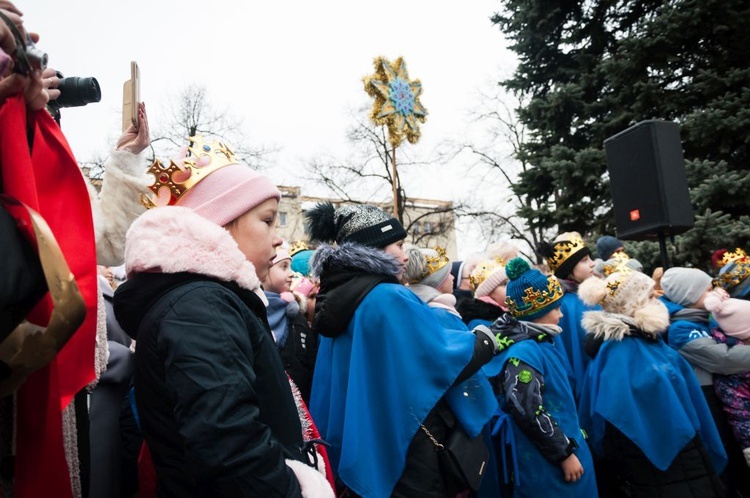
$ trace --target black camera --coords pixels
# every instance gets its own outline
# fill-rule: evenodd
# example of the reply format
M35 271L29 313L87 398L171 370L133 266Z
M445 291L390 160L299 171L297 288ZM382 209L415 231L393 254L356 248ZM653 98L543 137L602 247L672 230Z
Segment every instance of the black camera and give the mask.
M57 87L60 92L60 96L56 99L49 102L49 107L56 109L67 107L77 107L101 101L101 91L97 80L93 77L65 77L58 71L56 74L59 79Z

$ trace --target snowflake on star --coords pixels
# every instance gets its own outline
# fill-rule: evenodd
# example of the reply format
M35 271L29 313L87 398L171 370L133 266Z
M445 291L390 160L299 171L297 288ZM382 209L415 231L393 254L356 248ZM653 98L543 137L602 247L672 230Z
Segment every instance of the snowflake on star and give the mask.
M365 89L375 100L370 116L376 124L388 126L389 140L394 147L398 147L405 137L411 143L416 143L420 136L419 122L424 123L427 112L420 102L419 97L422 92L422 86L419 80L410 81L405 63L401 57L397 59L392 63L383 57L379 57L374 60L375 74L368 76L364 78Z

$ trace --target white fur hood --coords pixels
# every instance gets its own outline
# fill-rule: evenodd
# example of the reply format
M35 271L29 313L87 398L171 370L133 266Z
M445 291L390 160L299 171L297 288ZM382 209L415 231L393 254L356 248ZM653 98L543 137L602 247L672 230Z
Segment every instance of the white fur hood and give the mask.
M586 332L597 337L602 337L606 340L621 340L630 334L631 327L638 329L647 336L656 337L668 329L670 322L669 314L666 307L659 300L653 300L636 311L632 317L624 315L602 311L589 311L584 313L581 323Z
M187 272L209 276L227 282L235 282L242 288L256 292L266 303L264 294L259 290L261 284L252 263L248 261L228 231L200 216L188 208L175 206L152 208L135 220L127 233L125 252L125 263L128 277L135 273L148 272L173 273Z

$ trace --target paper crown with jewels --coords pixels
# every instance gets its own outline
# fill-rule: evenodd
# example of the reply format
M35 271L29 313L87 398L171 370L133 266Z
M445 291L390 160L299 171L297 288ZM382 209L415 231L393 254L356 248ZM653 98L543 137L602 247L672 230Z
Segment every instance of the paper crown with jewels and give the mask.
M307 243L301 240L297 240L290 243L288 251L291 256L293 256L298 253L304 251L309 250L309 247Z
M450 262L445 249L437 245L434 249L437 254L436 256L431 256L427 254L424 255L425 261L425 265L422 274L422 279L423 279L433 274Z
M568 259L579 251L586 248L582 238L578 237L571 237L570 239L558 241L553 243L554 253L546 258L548 265L553 272L566 262Z
M494 258L480 261L472 271L469 278L472 289L476 290L490 275L500 268L504 268L506 263L502 258L496 257Z
M726 251L718 261L718 267L720 268L730 263L738 261L748 261L748 256L745 251L741 248L737 248L733 251Z
M171 159L168 167L164 167L157 158L147 172L153 177L154 181L148 188L154 193L154 197L141 194L141 202L148 209L159 206L176 204L188 191L209 175L222 168L238 163L232 151L226 144L216 141L206 142L200 134L189 138L191 145L187 149L191 155L177 161Z
M561 284L554 275L546 277L547 281L546 288L539 288L531 286L524 289L524 294L520 300L514 299L510 296L506 297L506 302L509 312L514 316L518 318L523 318L532 315L561 299L563 295L563 290Z
M612 258L604 263L602 267L602 274L605 278L616 272L623 273L628 273L634 271L628 264L630 257L623 252L617 252L612 255Z
M713 285L717 287L721 287L726 290L730 291L739 285L750 276L750 259L737 259L726 264L734 263L733 266L726 269L713 280Z

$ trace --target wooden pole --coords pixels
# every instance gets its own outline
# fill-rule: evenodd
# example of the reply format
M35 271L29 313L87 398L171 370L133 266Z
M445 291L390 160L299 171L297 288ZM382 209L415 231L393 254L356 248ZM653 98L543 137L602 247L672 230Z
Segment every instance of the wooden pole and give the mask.
M393 214L396 219L401 220L398 209L398 180L396 162L396 147L393 147L392 154L392 176L393 198Z

